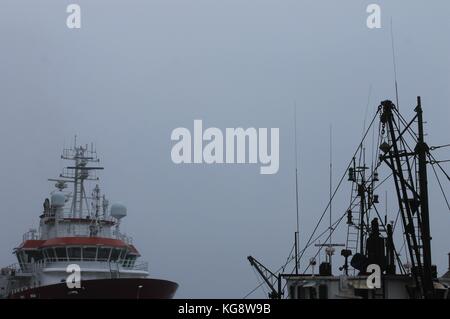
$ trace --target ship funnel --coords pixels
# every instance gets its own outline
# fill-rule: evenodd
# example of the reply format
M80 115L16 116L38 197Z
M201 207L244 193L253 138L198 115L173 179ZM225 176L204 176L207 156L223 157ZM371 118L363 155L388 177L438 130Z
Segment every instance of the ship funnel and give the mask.
M116 203L112 205L111 204L110 213L111 216L120 220L121 219L127 215L127 210L126 206L120 203Z
M56 208L60 208L64 206L65 204L65 198L66 200L64 193L58 192L56 192L52 194L51 199L51 205Z

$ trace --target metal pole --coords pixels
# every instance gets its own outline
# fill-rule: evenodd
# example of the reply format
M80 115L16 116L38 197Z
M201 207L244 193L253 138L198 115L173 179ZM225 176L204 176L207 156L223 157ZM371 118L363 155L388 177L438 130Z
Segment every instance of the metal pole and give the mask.
M434 294L434 290L432 274L431 245L431 241L429 219L428 189L427 182L427 164L426 155L429 149L427 144L424 141L423 117L423 113L421 105L421 99L419 95L417 98L417 106L416 110L418 117L418 142L415 150L418 155L419 167L420 202L421 212L421 222L422 220L421 230L423 249L423 267L425 298L432 298Z
M297 276L298 274L298 242L297 238L298 236L298 232L295 232L295 242L294 240L295 248L295 272Z
M333 171L332 160L333 160L332 155L332 125L330 124L330 132L329 141L330 143L329 148L330 146L329 153L330 158L329 161L329 246L331 250L332 238L332 187L332 175ZM331 267L331 252L330 250L329 261Z
M359 224L360 230L360 254L364 255L364 220L365 200L365 193L363 188L365 182L363 178L361 185L358 186L358 190L360 193L360 226Z
M295 245L295 267L296 273L298 276L298 264L299 262L298 257L299 235L299 207L298 184L298 162L297 155L298 157L297 146L297 123L296 125L297 118L296 103L294 106L294 141L295 143L294 148L295 154L294 158L295 158L295 186L296 197L295 195L296 201L296 222Z

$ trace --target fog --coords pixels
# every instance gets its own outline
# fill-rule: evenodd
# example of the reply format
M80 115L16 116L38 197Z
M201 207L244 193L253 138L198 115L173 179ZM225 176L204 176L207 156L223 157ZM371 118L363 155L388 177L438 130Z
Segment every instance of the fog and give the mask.
M369 29L366 25L368 1L167 0L131 1L42 0L36 1L2 0L0 4L0 145L2 152L0 171L0 265L5 266L16 262L12 250L20 244L24 231L37 226L43 200L54 187L46 179L58 176L63 165L60 158L63 147L71 144L75 134L80 143L94 142L105 169L100 175L102 188L111 202L120 201L128 206L128 214L120 228L131 235L144 260L149 260L151 277L173 280L179 283L178 298L242 298L259 283L246 257L251 254L273 271L284 264L292 246L296 227L294 129L294 103L297 107L300 234L300 244L305 243L328 201L329 125L333 126L333 181L336 185L360 140L365 120L369 122L381 100L395 98L390 22L392 17L400 108L408 119L412 116L418 94L422 97L429 145L449 144L450 94L450 18L450 4L446 1L376 1L381 7L381 29ZM204 127L231 128L280 128L280 160L278 174L261 175L259 164L174 164L171 159L171 131L178 127L193 129L194 119L202 119ZM436 183L430 181L433 261L441 274L447 270L448 236L450 214ZM81 6L81 29L68 29L66 8L72 2ZM332 204L335 219L345 211L349 196L348 186ZM435 154L439 159L450 159L448 147ZM301 260L301 270L313 254L312 250ZM249 297L265 297L265 292L260 289ZM346 236L343 229L333 238L338 241ZM450 190L448 181L443 180L446 193ZM344 261L336 257L336 266Z

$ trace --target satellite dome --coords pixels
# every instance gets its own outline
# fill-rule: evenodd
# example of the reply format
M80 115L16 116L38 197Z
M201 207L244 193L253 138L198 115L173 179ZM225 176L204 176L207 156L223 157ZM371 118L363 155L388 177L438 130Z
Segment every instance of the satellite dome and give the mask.
M65 198L66 200L64 193L60 192L56 192L52 194L51 199L51 205L55 207L63 207L65 204Z
M120 203L116 203L112 205L111 206L110 211L110 215L115 218L120 219L126 216L127 214L127 210L126 206Z

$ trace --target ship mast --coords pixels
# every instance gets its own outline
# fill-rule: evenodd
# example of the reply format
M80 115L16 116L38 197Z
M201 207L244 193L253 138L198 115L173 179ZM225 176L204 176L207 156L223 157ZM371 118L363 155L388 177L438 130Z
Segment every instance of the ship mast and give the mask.
M72 218L83 218L84 214L84 209L83 205L86 205L87 214L90 214L84 183L84 181L99 181L98 177L94 176L91 172L97 170L102 170L104 167L92 166L88 166L89 163L100 163L92 144L89 150L88 145L82 146L77 146L75 137L74 147L68 149L64 149L61 158L65 160L70 160L74 161L75 165L66 167L60 177L65 179L64 182L71 182L74 184L72 196L72 201L70 211Z
M397 196L411 262L413 270L413 274L419 295L425 298L432 298L434 294L433 278L431 256L431 242L429 220L429 213L426 157L430 149L424 141L423 121L421 100L418 96L415 116L408 124L404 121L396 106L389 100L383 101L380 106L383 131L386 126L387 140L380 145L380 149L384 154L379 157L392 171L394 178ZM410 149L405 139L407 133L412 135L416 144L414 151ZM414 122L418 123L417 133L410 129ZM404 128L400 129L401 120Z
M429 150L428 146L424 141L423 118L423 113L421 105L421 99L419 95L417 98L417 106L415 110L418 118L418 142L415 149L418 157L419 167L418 173L419 177L420 198L421 218L421 223L420 228L423 247L424 279L423 286L424 284L425 297L429 298L433 297L433 292L434 288L432 280L431 240L430 232L429 215L428 189L427 164L426 156Z

